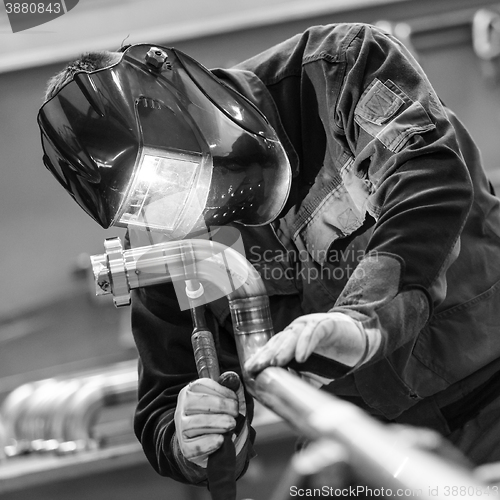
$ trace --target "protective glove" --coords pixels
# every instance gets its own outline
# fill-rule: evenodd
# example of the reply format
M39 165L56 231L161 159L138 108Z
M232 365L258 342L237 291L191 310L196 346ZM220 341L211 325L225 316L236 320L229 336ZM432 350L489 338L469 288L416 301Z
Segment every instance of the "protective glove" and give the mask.
M208 456L220 447L223 442L223 434L235 430L237 426L237 420L243 419L243 425L238 425L237 433L233 436L236 452L236 456L241 451L248 437L248 427L245 422L246 408L243 386L240 382L237 393L208 378L201 378L190 383L180 391L174 418L176 429L176 435L180 451L185 459L203 468L207 467Z
M352 367L365 362L371 358L377 350L381 341L380 331L376 329L364 329L361 324L346 314L338 312L328 312L326 313L316 313L298 317L286 328L274 336L260 349L249 358L245 364L245 369L250 373L260 371L269 366L283 366L294 359L299 363L305 362L313 352L348 366Z

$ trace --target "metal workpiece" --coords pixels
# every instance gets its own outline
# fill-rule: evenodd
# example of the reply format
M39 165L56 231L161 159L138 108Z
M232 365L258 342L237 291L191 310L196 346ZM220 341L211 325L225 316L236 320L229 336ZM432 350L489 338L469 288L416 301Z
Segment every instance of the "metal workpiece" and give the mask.
M131 301L130 296L130 289L128 285L128 281L123 254L123 250L120 238L109 238L111 239L106 239L104 244L106 252L107 263L110 271L109 276L111 280L111 286L113 290L113 299L116 306L120 306L129 305Z
M247 359L268 341L273 334L273 329L268 295L257 295L244 298L238 298L229 300L229 305L240 363L242 367Z
M349 454L346 448L336 441L329 438L322 438L310 444L293 455L285 471L274 490L270 500L282 500L290 498L290 492L297 491L303 486L312 489L316 488L324 493L339 491L347 492L352 480L352 474L349 467Z
M124 251L124 258L128 287L133 288L178 280L205 280L220 288L228 298L238 354L247 390L261 403L282 418L302 436L312 441L329 440L337 442L347 450L349 461L360 477L375 487L390 488L394 491L411 491L423 498L430 498L431 490L441 485L464 487L469 492L481 491L482 484L475 480L470 470L445 460L433 453L416 448L414 441L397 441L396 434L388 426L378 422L356 406L312 386L293 373L281 367L269 367L254 375L244 372L244 364L255 351L266 343L274 333L267 294L261 277L249 262L235 250L207 240L185 240ZM108 262L108 269L98 273L96 277L110 275L112 285L110 292L114 294L113 270ZM191 283L191 293L197 288ZM103 263L103 258L97 258L96 262Z
M8 457L7 452L8 441L7 434L4 423L1 417L0 418L0 463L6 459Z
M177 280L186 282L186 288L192 307L197 305L196 291L203 282L208 282L219 288L228 299L240 360L241 367L251 354L268 341L273 332L268 296L263 282L258 272L244 256L232 248L210 240L197 239L163 243L121 251L121 259L118 255L119 241L107 243L106 254L92 257L95 279L100 294L111 293L119 301L123 294L123 282L126 278L128 290ZM108 257L108 247L113 249L112 258ZM119 289L115 290L115 283L120 283ZM109 287L101 285L110 283ZM113 266L114 259L118 263ZM115 305L121 305L115 300ZM123 261L124 269L120 266Z
M70 400L63 412L65 425L64 429L66 441L82 441L88 443L91 447L95 446L92 428L97 416L103 407L115 405L136 400L138 380L137 369L116 373L105 373L90 378Z
M78 376L47 379L22 385L8 395L0 408L0 415L5 428L5 453L9 456L16 456L28 453L42 453L53 452L59 454L65 454L92 449L99 446L94 431L94 427L102 410L106 408L136 401L138 380L136 361L117 364L110 368L103 368Z
M4 400L0 409L0 414L4 423L6 438L5 452L7 456L17 456L32 451L31 441L24 437L22 429L26 415L30 410L31 404L36 393L45 382L49 384L54 382L53 378L45 381L39 381L23 384L11 392Z
M292 373L280 367L268 367L252 379L246 379L247 387L255 398L282 418L301 435L312 441L331 439L344 446L348 453L350 467L368 484L375 488L391 489L393 493L402 490L406 495L432 499L432 491L444 491L444 487L457 487L459 491L468 491L468 498L475 498L480 495L485 486L475 478L471 470L453 462L444 459L436 453L415 447L416 439L399 439L399 435L388 425L378 422L359 408L332 395L316 389ZM414 432L418 433L419 429L415 427Z
M45 383L40 385L30 399L27 409L19 423L19 434L21 438L31 444L31 449L28 451L44 451L44 442L53 439L59 441L63 441L63 435L58 424L58 414L65 406L67 401L78 391L82 384L81 380L50 380Z
M126 298L131 289L175 281L195 279L212 283L231 299L242 298L258 295L266 295L265 287L258 273L245 257L235 250L220 243L203 239L174 241L142 247L123 250L118 237L107 240L105 254L92 256L91 259L98 295L112 294L116 305L127 305Z
M101 253L100 255L95 255L90 257L92 269L93 270L95 286L95 292L96 296L106 295L112 293L111 286L111 279L109 274L109 270L106 255Z
M17 438L18 432L17 428L21 418L29 404L29 401L39 383L34 382L24 384L18 387L7 395L7 396L4 400L0 409L0 414L4 422L6 432L9 437Z

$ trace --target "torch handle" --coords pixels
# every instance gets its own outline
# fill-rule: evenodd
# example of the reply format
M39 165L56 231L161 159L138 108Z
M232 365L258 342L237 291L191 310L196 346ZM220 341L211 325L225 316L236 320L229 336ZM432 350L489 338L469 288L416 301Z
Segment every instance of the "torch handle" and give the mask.
M216 349L212 334L208 329L195 329L192 334L191 338L197 371L200 378L211 378L212 380L219 381L220 373Z

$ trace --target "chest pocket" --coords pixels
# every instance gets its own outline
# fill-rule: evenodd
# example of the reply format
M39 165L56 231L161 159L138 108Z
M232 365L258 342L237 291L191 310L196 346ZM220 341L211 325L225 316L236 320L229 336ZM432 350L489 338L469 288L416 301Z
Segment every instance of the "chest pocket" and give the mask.
M424 108L418 101L414 101L402 90L389 79L384 84L376 78L366 89L362 95L354 111L354 119L361 128L371 136L377 139L389 150L395 153L401 150L413 136L427 132L436 128Z

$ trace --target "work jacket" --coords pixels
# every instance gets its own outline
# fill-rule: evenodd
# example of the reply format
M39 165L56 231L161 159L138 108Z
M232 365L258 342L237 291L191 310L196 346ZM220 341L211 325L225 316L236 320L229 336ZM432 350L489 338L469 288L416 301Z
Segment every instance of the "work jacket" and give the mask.
M348 375L341 378L330 360L313 354L301 372L313 383L355 403L382 420L404 422L431 427L445 435L469 418L483 387L495 382L500 365L500 223L499 204L482 168L480 155L471 137L455 115L442 104L420 66L398 40L364 23L316 26L232 68L214 71L215 75L254 103L273 125L289 157L293 177L290 195L281 215L271 224L257 228L239 226L248 258L260 272L270 299L275 331L279 331L300 314L331 311L346 313L368 329L378 329L383 340L373 358ZM191 328L190 314L180 311L170 284L136 291L133 303L133 329L140 356L139 402L136 417L136 432L152 465L161 473L182 481L197 482L200 476L185 469L172 448L174 432L173 414L179 390L197 376L189 339ZM222 369L238 369L226 299L221 299L210 304Z

